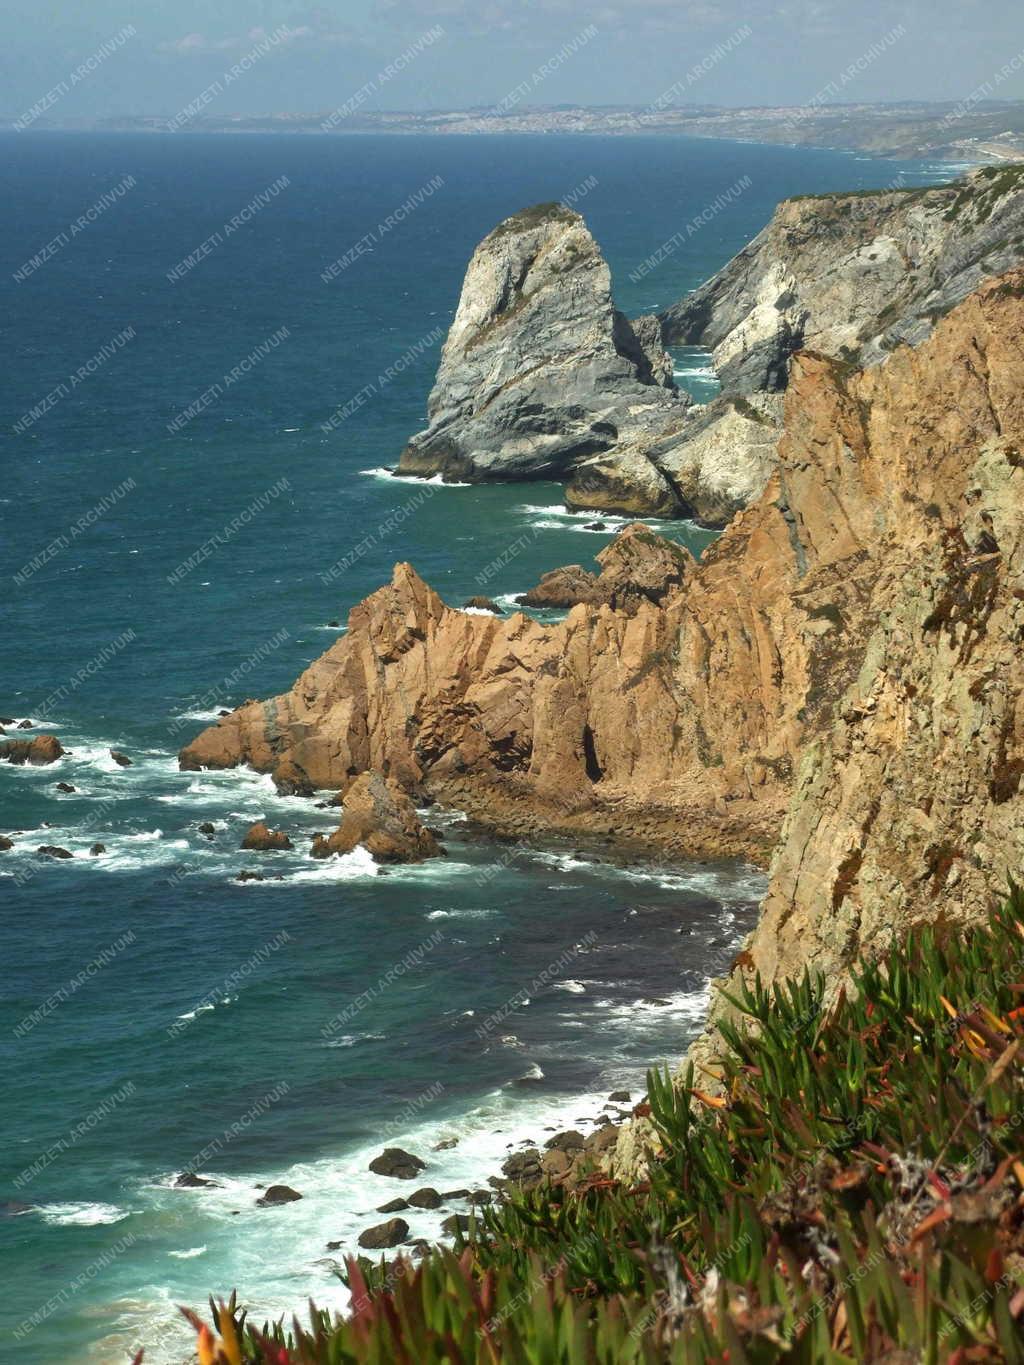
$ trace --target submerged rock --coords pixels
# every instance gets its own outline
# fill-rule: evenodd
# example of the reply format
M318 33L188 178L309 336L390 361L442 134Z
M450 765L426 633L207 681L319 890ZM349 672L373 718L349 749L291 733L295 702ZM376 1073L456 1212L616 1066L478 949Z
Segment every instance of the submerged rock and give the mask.
M106 846L100 842L95 842L89 849L90 856L96 857L106 853Z
M174 1183L176 1188L219 1188L219 1183L191 1172L184 1172L177 1177Z
M470 1232L474 1225L474 1221L471 1216L457 1213L446 1218L442 1221L441 1228L442 1233L447 1236L464 1235Z
M13 841L9 838L5 836L0 836L0 852L10 850L15 846Z
M72 858L72 853L63 847L47 845L48 846L40 846L37 850L38 854L54 858L63 860Z
M266 1189L264 1193L256 1202L258 1207L266 1207L284 1204L300 1200L303 1196L295 1190L285 1185L272 1185Z
M55 784L58 791L67 794L75 793L77 789L73 785L63 781L62 781Z
M117 765L123 768L133 766L133 761L126 755L122 752L114 749L110 749L110 756Z
M437 1190L430 1187L424 1187L412 1193L408 1198L408 1202L411 1206L424 1209L435 1209L441 1207L443 1201L441 1195Z
M502 608L495 602L491 599L485 596L472 596L463 603L463 610L470 609L484 611L488 611L495 615L500 616L504 615Z
M394 1213L401 1212L409 1208L411 1202L399 1197L387 1202L377 1207L376 1211L380 1213Z

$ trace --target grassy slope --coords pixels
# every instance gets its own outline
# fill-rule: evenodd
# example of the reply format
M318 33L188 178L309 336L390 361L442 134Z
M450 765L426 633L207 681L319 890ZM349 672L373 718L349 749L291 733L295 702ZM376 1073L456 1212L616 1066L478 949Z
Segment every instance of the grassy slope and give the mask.
M964 940L921 929L884 965L862 967L853 993L826 1019L821 1010L823 983L806 977L772 996L757 984L737 1004L742 1025L725 1027L727 1051L715 1082L689 1074L682 1086L652 1072L647 1104L661 1146L647 1183L632 1187L597 1176L575 1192L556 1187L516 1196L492 1210L457 1252L439 1251L420 1263L349 1267L356 1311L345 1323L314 1314L311 1326L254 1331L233 1308L216 1311L223 1340L204 1331L199 1359L212 1362L374 1362L515 1362L520 1365L632 1362L912 1362L1024 1361L1024 897L1016 891L984 929Z

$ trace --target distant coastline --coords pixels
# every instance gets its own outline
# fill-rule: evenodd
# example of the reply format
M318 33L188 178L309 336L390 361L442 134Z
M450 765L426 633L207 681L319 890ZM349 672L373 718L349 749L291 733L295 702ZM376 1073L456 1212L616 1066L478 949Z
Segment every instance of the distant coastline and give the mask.
M578 134L611 136L670 135L852 152L887 159L935 158L976 163L1024 160L1024 101L968 101L954 103L816 104L736 109L713 106L620 106L594 107L501 106L451 110L358 112L274 113L255 115L217 115L197 108L194 115L138 114L102 119L35 119L24 131L247 133L272 132L311 135L365 134L467 136ZM11 129L18 128L17 115L6 115L2 121Z

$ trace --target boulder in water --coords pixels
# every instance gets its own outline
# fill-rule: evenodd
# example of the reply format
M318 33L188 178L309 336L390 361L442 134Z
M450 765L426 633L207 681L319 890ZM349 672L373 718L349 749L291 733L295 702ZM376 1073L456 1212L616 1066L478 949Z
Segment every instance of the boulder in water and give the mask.
M266 1189L262 1196L256 1201L258 1207L267 1207L280 1205L300 1200L303 1196L295 1190L285 1185L272 1185Z
M380 1249L396 1247L408 1239L410 1229L404 1219L397 1217L364 1230L359 1236L358 1241L359 1246L365 1249Z
M416 1156L396 1147L388 1147L369 1163L369 1170L373 1173L392 1178L407 1180L416 1178L419 1172L426 1168L426 1163Z
M246 833L239 847L251 851L287 851L293 848L292 842L283 831L271 831L265 822L259 821L252 825Z

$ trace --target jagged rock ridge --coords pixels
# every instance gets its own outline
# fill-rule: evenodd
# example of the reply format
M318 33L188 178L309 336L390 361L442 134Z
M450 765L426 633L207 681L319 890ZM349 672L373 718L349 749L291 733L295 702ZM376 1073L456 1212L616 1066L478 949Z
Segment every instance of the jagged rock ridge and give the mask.
M894 932L922 919L972 920L1024 861L1024 692L1018 663L1024 628L1024 271L990 283L953 311L919 349L900 348L881 366L859 373L828 357L804 352L794 360L778 469L763 495L660 600L576 606L559 625L472 615L450 609L406 566L350 614L349 631L280 698L244 706L204 732L182 752L183 768L250 763L263 771L301 773L315 786L344 788L369 768L458 804L500 827L582 830L657 840L678 852L748 850L771 843L792 795L762 923L750 946L751 960L769 980L809 961L837 974L856 952L880 949Z
M812 349L864 365L879 363L897 344L917 345L930 335L936 322L989 278L1009 270L1024 258L1024 167L1000 166L978 170L955 184L929 188L800 196L781 203L768 226L722 270L698 290L660 315L666 343L700 345L710 348L725 393L732 395L780 390L786 387L790 356L799 349Z
M557 478L566 480L570 507L635 516L692 517L718 527L762 494L776 462L782 403L793 354L806 348L856 364L878 364L898 343L920 344L944 315L987 279L1024 259L1024 168L1003 166L983 169L945 187L802 197L783 203L764 232L706 284L659 316L629 322L612 307L608 269L579 216L558 205L542 206L507 219L479 247L471 263L430 404L430 427L410 442L399 466L406 473L475 479ZM671 372L663 346L676 343L709 347L724 393L710 404L692 408L670 390Z

